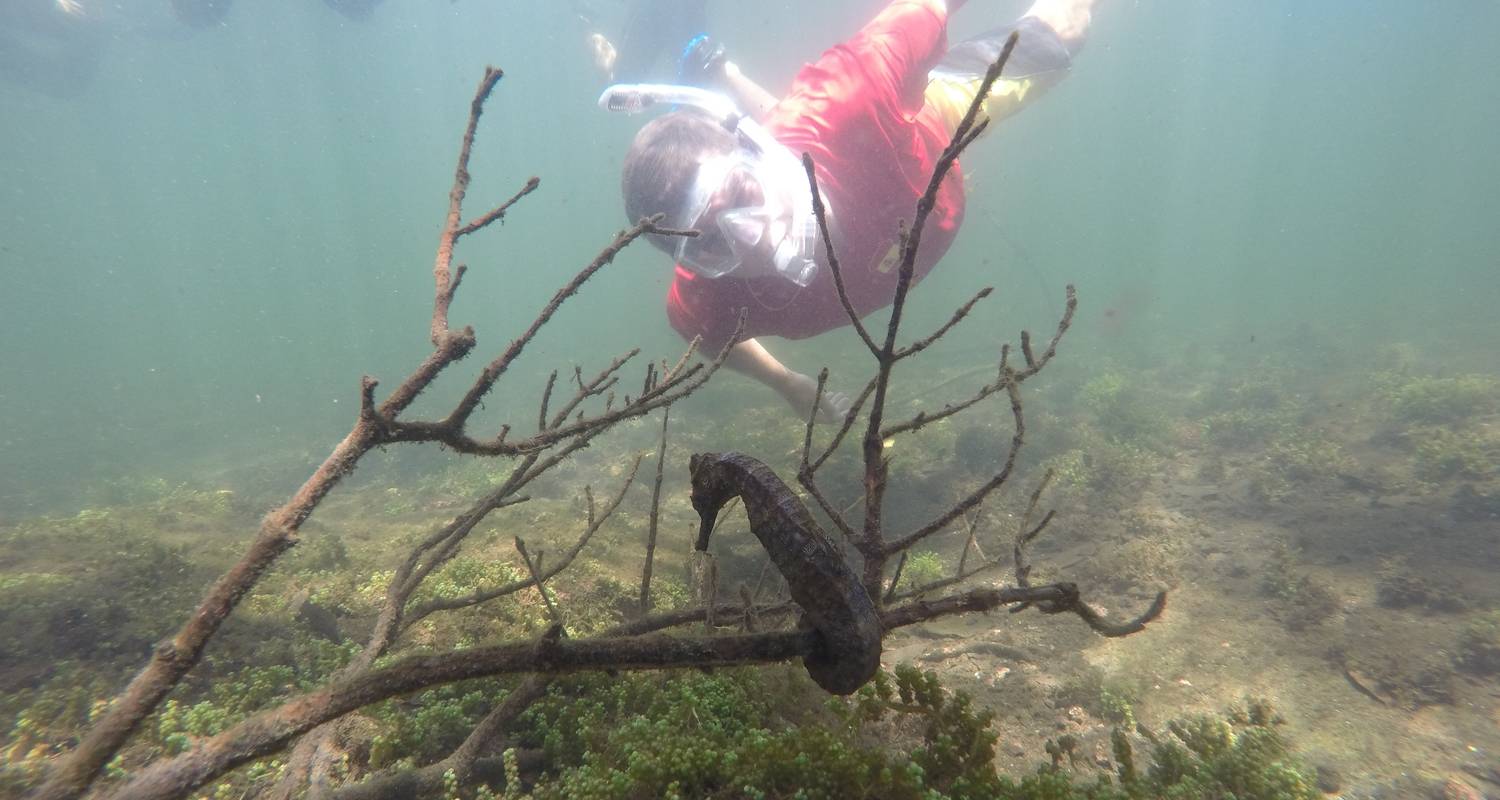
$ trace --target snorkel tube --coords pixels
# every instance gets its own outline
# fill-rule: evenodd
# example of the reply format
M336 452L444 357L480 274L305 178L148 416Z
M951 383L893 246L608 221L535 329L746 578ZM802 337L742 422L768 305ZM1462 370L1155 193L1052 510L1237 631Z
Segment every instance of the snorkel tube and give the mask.
M636 114L661 105L688 105L704 111L732 128L745 116L730 99L722 94L696 87L667 84L616 84L605 88L598 101L599 107L607 111Z

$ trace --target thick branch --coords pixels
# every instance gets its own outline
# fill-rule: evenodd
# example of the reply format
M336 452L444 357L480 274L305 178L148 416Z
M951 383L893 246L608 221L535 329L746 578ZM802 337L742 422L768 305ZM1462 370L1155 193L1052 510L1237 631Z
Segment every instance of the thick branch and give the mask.
M106 796L110 800L166 800L185 794L240 764L279 750L289 739L317 725L379 700L432 686L467 679L519 672L557 673L590 670L720 666L780 662L809 655L822 649L822 638L810 629L713 637L638 636L629 638L597 637L580 640L554 640L539 648L535 643L514 643L435 655L409 656L385 667L334 684L322 690L292 698L279 707L258 714L174 758L148 766ZM1048 586L975 591L934 601L916 601L881 614L881 629L888 630L956 613L988 610L1007 604L1032 601L1044 613L1075 613L1101 635L1120 636L1140 630L1163 610L1164 594L1143 616L1123 624L1112 624L1081 602L1074 584L1057 584Z
M201 657L204 647L238 603L280 555L297 542L297 530L327 493L347 474L370 447L375 434L370 426L361 420L290 501L266 517L254 541L240 560L217 580L184 625L171 638L158 644L150 661L94 723L73 751L60 757L37 795L41 800L61 800L78 796L117 752L143 718L149 715Z
M517 643L402 659L383 669L367 672L313 693L296 697L279 707L255 715L219 735L206 740L180 756L150 765L105 796L113 800L165 800L182 796L238 765L281 749L292 738L327 721L374 702L425 687L473 678L524 672L556 673L611 669L621 670L695 666L721 666L784 661L811 653L821 640L814 631L790 631L723 637L675 637L655 635L618 639L559 640L540 650L532 643Z
M67 800L80 795L121 748L137 725L150 714L199 659L205 646L237 604L279 556L297 542L298 530L321 501L372 447L388 441L397 417L448 365L465 356L475 344L471 328L455 333L449 330L447 313L458 278L451 271L453 245L459 234L463 200L470 177L467 167L482 106L502 74L490 67L475 93L449 198L449 211L434 262L434 311L430 329L434 350L376 411L373 395L375 380L365 377L361 387L359 416L353 428L288 503L269 514L243 558L218 579L183 626L171 639L159 644L151 660L95 722L74 750L58 759L36 797L46 800ZM691 371L681 376L681 391L661 395L630 410L635 414L644 413L686 395L713 372L709 368L695 382ZM545 447L582 432L588 427L580 425L547 442ZM604 427L631 414L593 420L592 427ZM529 338L546 318L539 318L523 338ZM541 448L513 450L516 455ZM460 414L465 419L471 408Z

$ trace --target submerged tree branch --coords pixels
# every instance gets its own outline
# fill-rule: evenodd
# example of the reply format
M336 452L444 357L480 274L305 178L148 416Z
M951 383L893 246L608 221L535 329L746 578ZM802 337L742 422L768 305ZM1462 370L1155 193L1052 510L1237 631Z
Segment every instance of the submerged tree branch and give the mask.
M110 800L163 800L184 795L238 765L281 749L289 739L322 723L377 701L429 687L478 677L529 672L556 674L589 670L627 670L738 665L780 662L822 653L823 639L817 632L807 629L734 635L685 637L651 634L625 638L603 636L577 640L551 639L538 643L511 643L433 655L410 656L318 691L293 698L200 743L179 756L150 765L104 796ZM917 601L893 609L880 616L880 628L887 631L957 613L990 610L1009 603L1033 602L1045 613L1075 613L1103 636L1120 636L1140 629L1161 611L1153 605L1153 613L1123 624L1112 624L1082 603L1072 583L1036 587L973 591L931 602Z
M436 443L462 453L517 458L508 475L464 512L420 541L395 572L365 650L325 685L266 709L170 758L147 765L100 794L121 800L183 797L238 766L279 751L307 732L278 791L292 798L321 763L325 725L371 703L453 681L516 673L531 675L497 705L451 755L436 764L341 787L335 797L353 800L433 793L449 770L465 782L509 723L541 694L552 675L583 670L630 670L768 663L800 658L815 681L831 691L852 692L878 668L882 637L890 630L948 615L999 608L1073 614L1101 636L1122 636L1139 631L1165 609L1164 592L1136 619L1113 623L1083 601L1074 583L1031 586L1024 549L1052 520L1051 512L1031 526L1045 480L1032 495L1013 547L1017 586L973 590L928 601L924 595L999 565L983 558L972 523L956 575L912 592L896 592L900 570L886 583L886 563L978 507L1011 479L1025 435L1020 384L1049 364L1077 306L1071 285L1057 330L1039 357L1024 330L1019 341L1024 367L1013 367L1004 345L996 375L965 401L897 423L886 422L895 365L950 334L990 290L980 291L930 334L902 348L897 343L926 222L957 159L985 127L980 107L1017 43L1013 34L984 79L917 203L910 228L903 228L890 320L879 343L862 323L847 293L810 157L803 160L839 299L856 333L876 361L876 369L829 443L814 457L812 416L804 432L797 480L853 545L856 570L817 527L799 498L763 465L738 454L700 454L692 459L693 505L700 514L699 550L704 550L729 496L741 497L756 535L796 601L755 606L759 592L740 591L740 605L720 604L648 615L657 508L666 449L666 408L698 389L722 366L746 326L743 315L732 340L707 363L695 363L696 339L674 366L648 364L640 393L615 402L621 371L637 351L616 357L590 380L578 366L560 388L553 372L534 411L536 433L510 441L508 423L493 437L472 436L467 426L475 411L559 309L624 248L645 234L692 235L658 226L659 217L644 219L621 233L554 295L518 337L483 367L451 411L437 420L404 420L401 416L441 371L475 347L473 330L451 331L447 312L465 271L451 266L455 242L492 224L539 185L535 177L505 203L465 223L462 207L469 183L468 162L483 105L501 75L488 69L471 105L434 268L433 352L382 402L376 403L374 379L361 382L359 415L351 432L289 503L267 517L245 558L216 583L194 617L156 655L74 752L62 758L40 797L73 798L86 789L131 733L194 664L219 625L280 554L296 543L299 527L337 483L373 447L402 442ZM638 456L619 492L601 512L588 492L588 525L569 551L544 563L515 540L530 577L407 608L421 583L456 556L471 531L494 509L525 500L522 489L616 423L658 410L664 410L649 542L640 590L641 616L597 637L563 638L562 613L547 594L547 580L565 571L626 496L641 461ZM1014 430L1002 468L924 526L890 541L882 513L891 475L884 441L969 409L1002 390L1009 398ZM553 624L541 639L400 657L377 667L376 662L412 624L434 613L471 606L533 585L541 592ZM863 413L863 523L855 526L823 494L816 477ZM666 629L718 617L743 624L745 632L726 635L667 635ZM766 623L794 612L800 617L793 629L760 630ZM981 566L966 570L970 549L980 552ZM828 381L826 370L817 379L820 398Z
M469 184L468 164L483 105L503 73L490 67L475 92L449 197L449 209L434 261L434 310L429 330L434 350L378 407L373 396L377 382L368 376L361 381L359 411L354 427L286 504L266 515L259 532L241 559L216 581L190 617L171 638L158 644L150 661L97 719L72 751L58 758L36 796L44 800L71 800L86 790L135 730L197 662L222 623L277 559L297 542L301 526L325 498L373 447L400 441L474 442L462 428L480 399L562 303L574 295L584 282L642 233L658 231L651 219L620 235L566 285L509 348L483 371L471 390L436 431L417 423L415 436L398 418L446 367L467 355L476 343L472 329L452 332L447 312L464 271L451 269L454 245L460 237L478 231L501 217L510 206L538 186L534 178L507 203L464 226L461 207ZM635 401L620 408L557 426L511 447L500 436L492 445L471 448L480 453L527 456L558 446L575 449L613 424L670 405L700 387L727 358L728 347L710 365L697 364L673 373Z

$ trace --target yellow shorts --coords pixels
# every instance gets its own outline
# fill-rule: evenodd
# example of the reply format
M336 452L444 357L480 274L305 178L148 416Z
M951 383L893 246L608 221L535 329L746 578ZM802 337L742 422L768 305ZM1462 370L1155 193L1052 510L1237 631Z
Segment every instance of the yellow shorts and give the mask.
M1000 77L992 87L981 108L984 118L995 121L1008 117L1063 78L1071 65L1072 55L1067 46L1048 25L1032 17L1024 17L1009 25L992 30L953 45L930 74L924 101L939 114L950 133L955 130L974 99L988 67L1003 51L1006 42L1014 35L1019 37Z
M949 133L955 130L975 98L984 77L964 77L945 75L937 75L930 80L925 90L925 103L938 111ZM981 107L981 114L992 121L1005 118L1019 110L1029 95L1036 94L1033 90L1039 88L1034 78L1007 79L1003 77L996 81Z

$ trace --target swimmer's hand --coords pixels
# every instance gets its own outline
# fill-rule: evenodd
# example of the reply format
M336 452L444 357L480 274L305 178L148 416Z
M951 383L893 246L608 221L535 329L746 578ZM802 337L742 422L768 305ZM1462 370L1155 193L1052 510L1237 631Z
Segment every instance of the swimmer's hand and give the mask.
M785 382L776 389L802 420L806 420L817 395L817 382L815 378L801 373L789 372ZM852 398L843 392L832 392L825 386L816 421L826 424L842 423L852 407Z
M684 85L704 87L712 86L722 77L727 60L726 50L723 44L705 34L700 34L688 42L683 51L679 63L679 79Z

